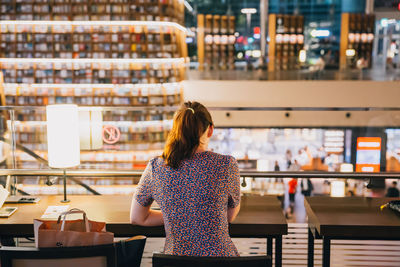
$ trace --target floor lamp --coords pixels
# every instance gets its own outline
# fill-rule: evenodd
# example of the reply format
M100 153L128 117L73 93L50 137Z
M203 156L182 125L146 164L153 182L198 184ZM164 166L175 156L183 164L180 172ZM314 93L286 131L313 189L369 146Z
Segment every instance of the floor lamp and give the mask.
M61 202L65 203L70 201L67 198L66 183L66 169L80 165L80 149L79 128L78 105L66 104L61 104L59 105L50 105L46 106L47 130L48 159L49 167L61 169L63 170L63 183L64 197Z

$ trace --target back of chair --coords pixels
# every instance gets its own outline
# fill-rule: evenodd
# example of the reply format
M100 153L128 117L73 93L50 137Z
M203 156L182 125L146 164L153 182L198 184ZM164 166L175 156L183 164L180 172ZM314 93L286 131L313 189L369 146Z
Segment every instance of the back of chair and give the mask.
M140 267L142 257L146 241L146 236L136 236L126 240L122 240L115 243L117 264L117 267Z
M1 247L0 250L1 266L4 267L55 267L53 266L62 267L68 267L72 266L76 267L80 266L91 267L115 267L115 249L113 244L94 246L82 247L73 247L51 248L41 248L19 247Z
M261 267L272 266L272 261L270 256L262 256L240 257L202 257L180 256L162 254L154 253L152 259L153 267L194 267L243 267Z

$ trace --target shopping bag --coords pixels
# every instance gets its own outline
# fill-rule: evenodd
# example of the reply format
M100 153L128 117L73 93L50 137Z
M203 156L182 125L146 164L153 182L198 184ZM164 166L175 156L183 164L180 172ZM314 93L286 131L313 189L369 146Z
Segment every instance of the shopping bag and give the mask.
M78 209L72 209L59 215L57 222L53 221L34 219L34 234L36 247L61 247L84 246L100 245L113 243L114 234L110 232L107 232L105 228L106 224L105 222L99 222L88 220L85 212ZM75 214L80 213L83 215L83 219L75 220L66 220L66 217L70 214Z

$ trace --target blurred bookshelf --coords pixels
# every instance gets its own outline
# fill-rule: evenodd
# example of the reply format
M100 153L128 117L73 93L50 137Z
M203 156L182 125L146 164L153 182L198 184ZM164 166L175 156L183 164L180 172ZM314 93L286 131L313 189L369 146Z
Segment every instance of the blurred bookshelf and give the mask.
M268 46L269 61L268 66L268 71L287 70L295 70L300 68L299 55L304 45L304 17L297 15L269 14L269 32L270 40Z
M89 106L122 106L120 107L159 105L164 106L171 106L181 104L182 88L181 83L140 84L120 84L116 85L112 84L34 84L7 83L3 86L6 99L6 105L11 106L40 106L52 104L74 104ZM40 121L46 119L39 117Z
M234 69L235 47L236 40L235 33L235 16L222 15L200 14L197 17L197 40L199 67L200 70L209 70L222 69L220 70Z
M340 68L344 69L360 67L365 68L371 68L372 64L372 55L373 43L375 38L374 34L375 30L375 15L369 14L343 13L342 16L341 37L340 42ZM362 66L357 66L357 60L363 59Z
M184 28L177 23L163 22L144 23L136 21L114 22L88 21L71 22L39 21L1 21L0 40L1 46L0 57L15 58L176 58L181 56L185 47L184 40Z
M81 162L79 169L116 169L143 170L150 159L161 154L165 140L172 126L173 111L153 109L151 107L178 106L182 101L182 82L185 78L187 61L186 30L183 26L184 12L184 3L180 0L52 0L0 0L0 69L4 75L2 104L8 106L16 106L12 122L8 120L8 129L15 129L15 142L33 151L40 156L47 160L46 112L43 106L54 104L74 104L87 107L113 107L102 112L102 126L114 126L120 133L119 141L114 144L104 143L100 149L81 151ZM31 156L18 150L15 154L15 167L24 169L49 168ZM91 183L103 185L116 185L114 192L119 193L120 178L110 178L104 179L93 179ZM39 186L39 191L44 186L31 177L20 177L19 181L22 185ZM125 179L122 185L133 184L133 179ZM120 191L132 192L132 188Z
M154 21L171 21L183 24L184 20L184 2L180 0L26 0L22 1L18 0L0 0L0 20L94 20L108 21L110 20L123 21L129 20Z

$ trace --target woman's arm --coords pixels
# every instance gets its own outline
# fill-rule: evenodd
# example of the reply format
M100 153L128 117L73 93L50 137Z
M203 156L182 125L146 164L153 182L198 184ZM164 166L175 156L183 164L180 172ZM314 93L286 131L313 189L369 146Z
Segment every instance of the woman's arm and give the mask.
M130 215L130 221L132 224L144 226L159 226L164 224L163 217L161 211L155 210L151 210L150 207L151 205L146 206L142 206L141 204L136 201L135 197L133 197L131 206Z
M240 204L235 207L233 208L229 208L228 206L227 216L228 214L228 222L230 223L234 221L236 217L240 210Z
M151 205L154 201L153 194L154 188L153 190L154 182L153 184L152 163L153 161L151 160L144 171L132 199L130 214L130 219L131 223L143 226L156 226L163 225L163 219L161 211L155 211L150 209Z
M238 165L236 160L232 157L231 157L227 172L229 181L229 188L228 207L227 212L228 222L230 223L234 221L240 209L240 177Z

